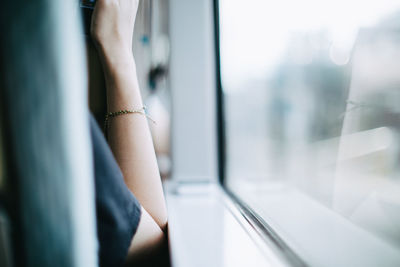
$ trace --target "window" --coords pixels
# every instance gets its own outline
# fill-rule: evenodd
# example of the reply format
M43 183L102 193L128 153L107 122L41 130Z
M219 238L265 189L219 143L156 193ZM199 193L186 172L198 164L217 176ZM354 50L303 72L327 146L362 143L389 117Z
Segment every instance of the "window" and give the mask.
M220 78L222 90L225 145L224 186L261 218L262 222L272 228L286 244L310 266L400 266L400 2L396 0L349 1L345 0L286 0L276 1L254 0L219 0L219 20Z

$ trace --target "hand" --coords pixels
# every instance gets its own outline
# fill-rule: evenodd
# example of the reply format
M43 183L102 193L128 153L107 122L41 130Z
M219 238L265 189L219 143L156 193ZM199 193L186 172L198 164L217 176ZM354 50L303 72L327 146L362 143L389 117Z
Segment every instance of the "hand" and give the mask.
M132 57L132 42L134 25L139 3L139 0L97 0L97 2L93 13L91 27L91 34L99 51L100 55L108 61L120 61L127 57Z

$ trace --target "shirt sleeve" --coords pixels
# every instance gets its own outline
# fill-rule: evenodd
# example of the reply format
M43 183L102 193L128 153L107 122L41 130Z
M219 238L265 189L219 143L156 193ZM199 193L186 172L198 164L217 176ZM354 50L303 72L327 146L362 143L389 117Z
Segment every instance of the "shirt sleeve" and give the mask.
M115 266L123 266L132 239L137 229L141 215L141 208L139 203L135 197L127 187L123 179L122 173L95 119L91 116L90 124L93 150L95 181L97 228L99 247L99 259L101 267Z

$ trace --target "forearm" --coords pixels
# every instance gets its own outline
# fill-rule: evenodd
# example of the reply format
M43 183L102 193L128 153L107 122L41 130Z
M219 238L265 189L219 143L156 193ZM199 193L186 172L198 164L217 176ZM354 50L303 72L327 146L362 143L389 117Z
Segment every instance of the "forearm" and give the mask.
M128 187L134 194L145 209L151 215L163 231L167 223L167 215L160 177L153 145L151 136L148 125L147 118L141 114L134 113L121 115L110 119L108 125L108 141L116 159L123 173L125 181ZM123 53L119 56L103 54L102 58L106 81L108 111L112 112L125 109L139 109L143 107L142 100L137 79L135 63L131 52Z

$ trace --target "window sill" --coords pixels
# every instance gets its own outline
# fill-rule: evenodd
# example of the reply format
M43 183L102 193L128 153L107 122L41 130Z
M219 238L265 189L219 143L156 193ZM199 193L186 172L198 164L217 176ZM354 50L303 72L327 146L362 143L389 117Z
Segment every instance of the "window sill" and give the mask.
M165 187L169 217L169 235L171 262L172 267L188 267L193 266L198 267L250 266L254 267L263 266L289 266L274 248L266 244L238 211L223 191L218 185L208 184L178 184L171 182L166 182Z
M285 187L273 186L268 189L258 185L257 189L251 190L235 190L240 192L239 198L246 200L246 204L251 207L253 212L258 214L260 220L274 231L309 266L324 266L328 267L339 266L400 266L400 253L397 249L363 229L356 226L343 217L322 205L299 191Z

